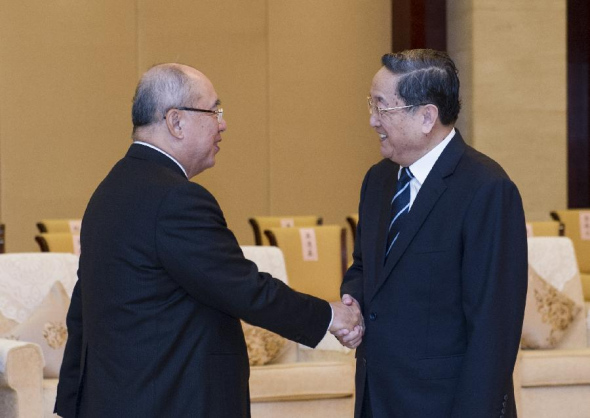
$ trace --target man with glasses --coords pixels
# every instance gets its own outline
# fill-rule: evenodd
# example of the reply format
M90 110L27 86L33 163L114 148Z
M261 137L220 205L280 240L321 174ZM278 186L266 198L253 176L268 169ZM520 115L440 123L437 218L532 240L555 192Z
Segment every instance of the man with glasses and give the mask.
M213 166L226 125L218 96L207 77L193 68L177 64L163 64L148 70L138 84L133 103L133 143L124 158L118 162L92 195L83 219L79 279L75 287L67 320L69 336L62 365L55 410L61 417L154 417L249 417L248 356L239 318L308 346L316 346L327 331L343 330L348 344L354 344L362 333L360 313L357 307L328 302L292 290L279 280L258 271L255 264L245 259L234 236L228 228L216 200L206 189L188 179Z
M374 76L368 100L371 125L379 136L381 154L385 158L369 170L362 186L353 262L344 279L341 290L345 303L360 302L365 320L365 334L357 352L355 417L389 418L393 417L432 418L516 417L512 375L520 340L527 286L527 241L522 202L517 188L498 164L466 144L454 126L460 110L459 81L454 63L445 53L431 50L410 50L382 56L383 67Z

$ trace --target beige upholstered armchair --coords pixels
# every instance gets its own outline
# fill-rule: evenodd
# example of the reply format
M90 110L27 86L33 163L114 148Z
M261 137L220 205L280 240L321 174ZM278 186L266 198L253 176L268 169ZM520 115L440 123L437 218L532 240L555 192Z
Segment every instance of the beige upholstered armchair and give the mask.
M57 387L57 376L67 335L65 331L65 315L69 306L69 298L77 278L78 257L72 254L51 253L0 254L0 416L7 418L52 417Z
M66 334L63 326L70 296L75 283L78 258L74 254L51 253L33 253L29 254L0 254L0 340L0 418L56 417L52 412L55 401L57 382L56 372L60 366ZM284 417L333 417L352 416L354 392L353 352L340 346L332 335L328 335L314 351L289 341L285 342L282 349L266 364L251 367L250 385L253 418ZM255 262L262 271L267 271L286 282L287 278L282 253L277 247L243 247L244 255Z
M584 301L581 282L572 241L564 237L535 237L528 240L529 250L529 285L522 345L537 345L546 348L528 349L521 349L515 372L515 385L520 391L520 399L519 416L526 418L564 417L571 418L590 418L590 345L587 310Z

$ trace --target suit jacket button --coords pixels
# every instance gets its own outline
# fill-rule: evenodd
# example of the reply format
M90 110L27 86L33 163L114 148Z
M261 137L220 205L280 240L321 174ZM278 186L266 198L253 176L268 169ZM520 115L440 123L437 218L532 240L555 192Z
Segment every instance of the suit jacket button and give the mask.
M503 401L502 406L505 407L507 403L506 401Z
M504 415L506 411L504 407L503 409L502 407L501 414Z
M371 321L375 321L377 317L377 314L375 312L371 312L369 316L369 318Z
M508 396L509 395L505 394L503 399L506 400L508 399Z

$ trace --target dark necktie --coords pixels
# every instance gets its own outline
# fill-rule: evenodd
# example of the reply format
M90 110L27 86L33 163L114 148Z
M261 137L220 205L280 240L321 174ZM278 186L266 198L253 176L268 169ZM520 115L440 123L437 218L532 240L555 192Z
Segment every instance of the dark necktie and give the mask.
M391 202L391 213L390 222L388 226L388 230L385 255L385 259L386 259L399 235L400 230L404 222L410 207L410 180L414 177L409 168L407 167L403 167L397 185L396 192Z

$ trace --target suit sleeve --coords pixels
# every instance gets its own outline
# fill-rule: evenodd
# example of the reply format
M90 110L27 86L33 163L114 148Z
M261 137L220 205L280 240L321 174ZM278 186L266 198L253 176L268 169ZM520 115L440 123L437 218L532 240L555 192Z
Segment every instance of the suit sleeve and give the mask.
M80 279L75 284L66 320L68 332L68 338L60 371L56 402L54 412L60 416L66 418L75 417L76 413L81 367L82 339L82 308L80 290Z
M254 263L245 259L236 239L226 225L222 212L213 196L201 186L191 182L187 182L171 191L160 207L156 229L157 250L163 266L174 280L199 302L254 325L262 327L295 341L313 347L324 337L331 319L331 308L327 301L294 291L282 282L266 273L260 273Z
M505 403L513 401L512 375L520 341L527 287L527 246L525 222L521 199L516 187L509 179L502 179L482 186L474 196L463 224L464 245L462 267L462 303L468 331L468 344L459 378L452 416L464 418L472 416L473 411L480 411L483 416L501 416L504 410L514 407Z
M362 308L363 304L363 278L364 274L363 269L363 259L361 243L362 231L362 220L364 219L363 206L364 198L370 172L372 172L369 170L364 179L361 189L359 207L359 218L357 226L353 252L353 263L347 271L343 279L340 291L341 296L345 294L349 294L357 300Z

